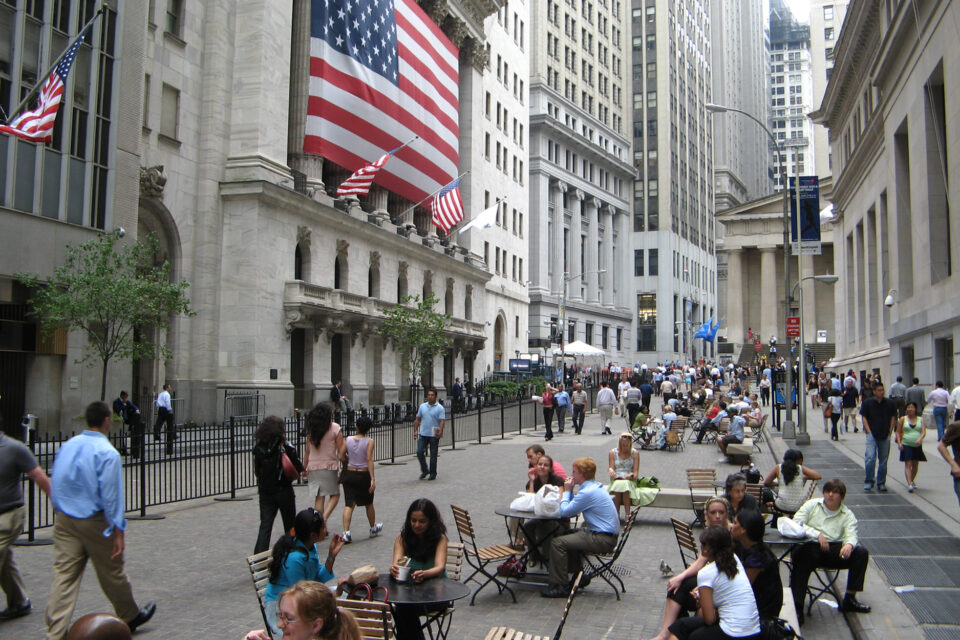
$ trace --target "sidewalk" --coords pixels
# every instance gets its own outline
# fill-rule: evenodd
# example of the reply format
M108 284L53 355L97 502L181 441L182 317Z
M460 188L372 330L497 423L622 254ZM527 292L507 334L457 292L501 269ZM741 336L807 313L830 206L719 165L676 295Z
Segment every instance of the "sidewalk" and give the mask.
M874 607L870 615L848 614L851 630L858 639L960 639L960 540L956 537L960 516L948 466L936 450L935 436L928 432L924 448L928 461L920 466L921 489L908 494L897 447L892 444L888 465L887 493L864 492L864 433L841 433L841 440L835 444L824 431L819 410L808 408L808 430L812 444L803 447L805 464L823 474L824 478L839 477L847 484L846 503L858 517L860 538L872 556L862 600ZM813 615L837 617L836 611L817 603ZM793 442L772 438L774 448L780 455ZM898 595L892 589L903 586L914 589Z
M258 507L254 490L239 492L253 501L217 502L207 499L152 510L168 517L158 521L130 521L127 532L127 571L139 601L157 600L159 612L136 636L151 640L171 638L237 639L262 624L244 557L252 553L258 526ZM391 560L393 542L411 500L422 496L436 501L453 541L458 539L449 505L453 503L470 510L481 546L508 541L503 521L493 510L508 503L526 483L525 447L539 442L569 470L572 459L587 455L598 461L598 478L604 479L607 457L626 421L615 417L613 436L601 436L598 416L588 415L583 435L575 436L569 428L545 444L542 430L500 440L441 451L437 482L419 481L419 465L410 457L404 465L377 465L377 518L386 524L381 538L366 539L367 522L359 509L352 524L353 540L338 557L334 573L341 575L368 562L385 571ZM683 567L669 520L671 516L689 521L693 514L687 510L643 509L621 559L627 590L619 602L605 583L595 580L574 602L563 637L631 640L656 634L664 606L666 580L658 569L661 558L678 571ZM507 625L537 634L553 635L565 602L543 599L534 587L518 586L516 604L493 588L485 589L471 608L466 600L457 603L451 638L481 640L492 625ZM34 605L33 615L0 625L0 637L14 639L39 638L44 632L43 614L52 573L54 547L15 547L15 555ZM685 487L686 467L717 467L721 479L739 467L719 462L716 446L688 444L684 452L640 451L641 474L658 476L663 487ZM819 604L803 631L808 640L833 640L851 637L840 614ZM74 617L97 611L111 611L89 567ZM775 456L766 451L754 458L762 472L769 469ZM870 585L864 597L881 616L875 592L887 588ZM340 505L330 521L330 532L342 531ZM305 486L296 489L298 509L308 506ZM273 537L281 533L278 517ZM40 532L41 537L50 537L50 529Z

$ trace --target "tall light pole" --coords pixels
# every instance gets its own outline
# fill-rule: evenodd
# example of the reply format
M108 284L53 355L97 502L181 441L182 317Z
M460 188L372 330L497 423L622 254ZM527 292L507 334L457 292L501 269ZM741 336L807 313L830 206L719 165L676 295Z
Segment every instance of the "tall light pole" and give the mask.
M596 273L597 274L606 273L607 269L600 269L583 272L575 276L570 276L568 272L564 270L563 277L563 286L561 294L560 309L560 323L561 331L560 336L561 358L561 383L564 383L565 363L565 355L566 333L567 329L565 317L565 312L568 283L574 279L579 279L584 276Z
M789 198L785 162L785 150L767 126L755 116L743 110L716 104L709 103L704 106L709 112L716 113L735 112L743 115L750 119L760 126L770 139L778 152L783 193L783 216L784 220L783 239L784 292L785 300L783 334L786 338L786 326L787 318L790 314L790 303L792 296L789 291L791 286L789 253L790 231ZM792 407L792 355L787 347L786 360L786 386L785 393L786 415L782 429L783 438L791 438L795 436L796 426L793 422Z
M791 299L798 288L799 290L800 320L800 328L799 343L800 349L798 379L798 423L799 427L796 436L796 445L806 445L810 443L810 438L806 422L806 380L807 376L804 339L803 296L802 281L807 280L812 280L826 284L833 285L839 280L839 276L831 274L801 277L794 286L791 292Z

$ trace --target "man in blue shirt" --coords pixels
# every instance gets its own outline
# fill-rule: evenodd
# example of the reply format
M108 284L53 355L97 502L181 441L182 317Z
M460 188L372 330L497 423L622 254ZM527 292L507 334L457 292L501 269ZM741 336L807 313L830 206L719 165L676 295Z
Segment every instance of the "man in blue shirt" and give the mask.
M565 481L558 514L560 518L570 518L579 514L583 515L584 526L572 533L554 537L549 545L550 567L550 579L548 588L541 592L541 596L553 598L567 597L569 590L569 572L580 571L582 554L597 554L611 552L616 545L620 529L617 509L605 486L595 480L596 464L592 458L584 457L573 461L571 476ZM575 497L573 494L574 484L581 486ZM580 582L584 588L589 580Z
M87 407L85 415L88 428L62 446L56 456L51 477L52 499L56 513L54 526L55 572L46 609L47 640L63 640L67 633L79 593L80 583L88 558L94 566L102 589L120 619L125 621L132 632L155 614L156 604L150 601L142 610L137 605L124 570L124 534L125 528L123 483L121 458L107 438L112 422L112 410L103 402L93 402Z
M745 418L739 414L740 412L739 408L731 408L727 411L731 417L729 425L729 435L718 438L717 442L720 449L724 456L723 460L727 461L727 446L732 443L742 444L745 436L745 431L744 429L746 422Z
M554 403L559 432L563 432L565 425L565 416L571 404L570 394L564 389L564 385L560 384L558 387L558 391L554 396Z
M414 424L414 434L417 439L417 456L421 469L420 479L423 480L429 476L429 480L435 480L437 476L437 462L439 441L442 436L445 423L445 408L437 402L437 392L435 388L429 388L426 393L427 401L420 405ZM430 453L430 463L428 471L426 459L426 454L428 446Z

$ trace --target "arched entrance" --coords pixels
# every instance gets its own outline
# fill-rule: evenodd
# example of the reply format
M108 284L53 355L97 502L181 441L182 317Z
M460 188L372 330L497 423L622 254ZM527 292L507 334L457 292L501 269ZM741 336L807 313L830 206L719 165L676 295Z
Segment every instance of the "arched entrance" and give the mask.
M137 237L141 242L152 235L156 237L159 247L155 260L158 264L167 261L171 266L169 275L171 282L179 280L181 272L181 244L175 221L164 205L158 200L151 198L141 198L139 204L137 230ZM151 415L155 395L167 377L163 361L152 359L141 359L133 362L131 389L132 400L142 411L145 419ZM165 335L157 335L158 330L153 327L138 328L135 332L135 340L149 340L155 342L167 339L167 346L176 354L177 321L176 317Z
M506 323L502 313L497 316L494 329L494 354L493 371L504 370L505 366L504 357L504 348Z

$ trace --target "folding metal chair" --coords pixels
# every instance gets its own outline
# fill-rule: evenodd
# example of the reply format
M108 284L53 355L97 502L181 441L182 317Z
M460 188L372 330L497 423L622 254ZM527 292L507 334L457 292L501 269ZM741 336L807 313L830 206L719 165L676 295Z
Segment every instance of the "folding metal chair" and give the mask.
M478 594L483 588L492 582L497 586L499 594L506 590L511 594L512 599L516 603L516 596L506 583L497 574L495 565L492 572L488 570L488 565L500 563L520 553L507 545L495 545L487 547L478 547L475 538L475 533L471 518L467 510L457 506L451 505L460 539L464 547L465 557L468 563L475 571L462 582L468 582L475 579L480 585L473 594L469 604L473 605ZM476 577L478 573L483 575L487 579L481 583Z
M671 521L684 566L686 568L699 557L699 552L697 547L697 543L690 525L675 518L671 518Z
M627 541L641 507L638 506L632 509L620 533L617 544L609 554L599 554L585 555L584 560L589 568L586 572L588 580L599 576L613 589L618 600L620 599L620 592L625 593L625 586L622 580L614 570L614 566L620 555ZM611 577L619 583L620 589L611 581Z

